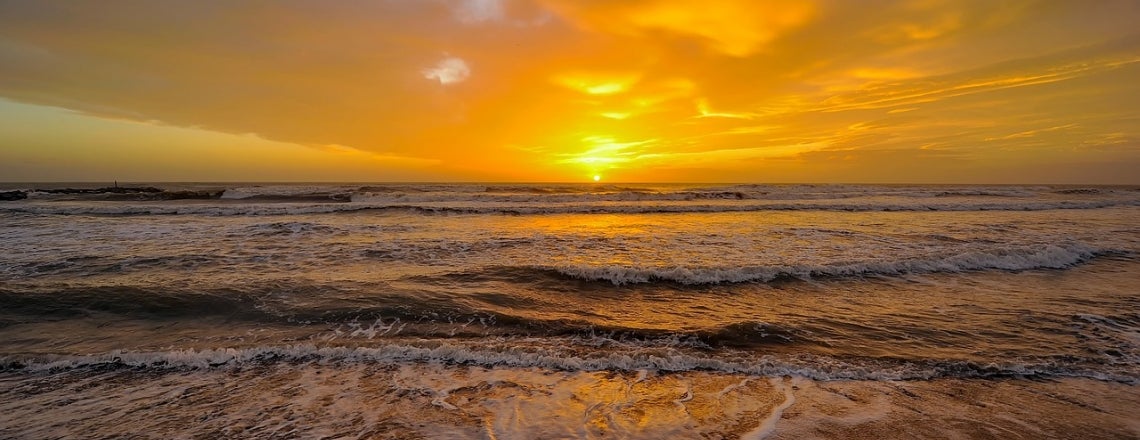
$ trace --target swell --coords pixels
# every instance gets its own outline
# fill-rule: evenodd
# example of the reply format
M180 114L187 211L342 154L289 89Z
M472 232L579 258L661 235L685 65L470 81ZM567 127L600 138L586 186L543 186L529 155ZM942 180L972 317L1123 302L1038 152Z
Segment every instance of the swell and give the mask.
M200 253L169 256L153 256L143 257L133 256L113 257L94 255L82 255L56 258L48 261L35 261L16 263L0 263L0 273L22 277L69 274L82 275L112 274L163 268L181 270L194 270L213 265L238 263L234 258L221 255Z
M648 371L665 372L706 371L774 377L789 375L821 380L925 380L943 378L1034 378L1039 379L1074 377L1136 384L1140 378L1133 369L1107 370L1084 365L1079 360L1051 358L1029 358L990 362L979 362L951 359L845 358L814 356L720 356L683 350L641 349L624 347L620 350L602 351L568 352L565 348L515 344L493 347L445 342L421 341L417 343L392 343L366 347L295 345L146 352L114 351L102 354L78 356L54 355L0 357L0 371L35 373L50 373L75 370L101 371L119 369L162 371L179 371L289 364L301 365L315 362L325 364L398 364L437 363L493 367L536 368L563 371Z
M195 317L218 315L255 320L273 319L272 315L261 308L257 296L236 294L226 295L215 292L173 292L129 286L109 286L105 287L64 288L59 290L24 292L8 288L0 288L0 300L5 306L0 314L7 319L0 322L33 322L43 319L83 318L99 312L136 317L164 318Z
M0 317L21 317L16 321L85 316L97 311L128 316L163 318L195 316L222 316L237 319L273 322L337 322L384 318L447 323L496 320L498 324L550 333L566 325L531 322L489 310L536 308L534 304L500 303L510 295L453 295L439 286L476 285L493 282L522 287L531 292L575 290L588 287L577 283L599 283L617 286L633 284L715 285L725 283L775 283L820 280L842 283L862 282L866 278L994 270L1012 271L1069 269L1098 258L1131 258L1130 252L1094 247L1077 242L951 252L894 260L883 259L816 265L691 266L563 265L505 265L480 267L464 271L406 277L399 281L415 283L398 289L382 281L326 283L302 281L281 281L252 284L223 279L224 285L192 284L177 286L127 285L80 286L22 285L14 282L0 287ZM592 326L588 324L571 326L574 332ZM36 265L38 271L51 269ZM92 266L90 262L74 263Z
M898 276L911 274L952 273L985 270L1018 271L1040 269L1067 269L1100 257L1129 255L1124 251L1096 248L1079 243L1058 244L960 252L898 260L877 260L828 265L774 265L703 267L646 267L615 265L545 265L488 267L479 272L457 273L450 276L472 280L534 281L554 276L580 280L608 282L617 285L652 283L672 283L686 285L700 285L755 282L767 283L791 280L807 280L820 279L839 280L878 276Z
M362 306L359 301L328 299L322 297L342 298L348 292L327 286L291 284L253 288L209 288L186 290L167 288L132 286L110 286L68 287L51 290L20 291L13 289L0 289L0 301L6 305L0 315L17 322L35 321L39 318L53 319L81 318L100 313L106 313L140 319L177 319L215 316L238 320L272 323L336 323L375 316L422 317L438 316L445 312L429 300L420 310L424 313L419 316L400 302L408 300L382 296L372 297L369 306Z
M6 305L0 312L0 327L14 324L89 318L102 314L152 321L191 320L213 317L236 321L295 326L318 325L334 328L337 334L372 339L378 335L471 338L499 336L566 337L603 343L610 341L665 345L681 345L704 348L725 347L756 347L769 345L812 344L805 331L759 322L738 322L715 328L688 330L634 327L593 322L586 319L544 319L489 310L495 305L458 298L425 297L413 295L379 295L350 299L328 299L344 296L329 288L314 289L308 300L287 298L275 291L236 292L231 290L208 292L172 292L133 287L92 287L32 293L0 289L0 302Z
M89 318L102 313L143 320L178 320L214 317L230 320L289 325L342 325L393 320L414 324L429 324L425 334L455 334L454 329L439 328L439 325L468 325L474 323L486 328L512 325L533 329L552 328L561 332L555 324L528 321L503 315L498 315L446 297L416 292L397 292L366 294L332 286L291 284L265 287L179 290L130 286L99 286L28 292L0 288L0 300L5 306L0 312L0 325L51 320ZM482 330L474 334L490 333Z

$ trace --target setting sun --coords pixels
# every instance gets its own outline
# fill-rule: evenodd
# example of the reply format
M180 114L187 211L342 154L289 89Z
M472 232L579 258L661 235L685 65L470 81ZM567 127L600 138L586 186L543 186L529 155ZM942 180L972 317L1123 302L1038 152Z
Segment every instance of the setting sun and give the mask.
M593 179L595 182L600 181L601 177L600 175L595 175L594 174Z

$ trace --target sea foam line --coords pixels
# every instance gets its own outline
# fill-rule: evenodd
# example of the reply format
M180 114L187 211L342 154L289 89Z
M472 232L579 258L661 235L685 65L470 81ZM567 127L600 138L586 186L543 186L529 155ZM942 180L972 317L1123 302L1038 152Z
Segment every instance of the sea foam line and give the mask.
M708 371L771 377L793 376L819 380L923 380L939 378L1046 377L1076 377L1136 384L1140 377L1076 368L1067 368L1048 361L1040 364L1010 362L984 364L965 361L941 361L893 363L851 363L835 359L814 357L803 360L781 360L769 355L750 358L716 358L673 351L615 352L584 357L546 348L524 348L488 349L444 343L433 346L394 344L371 347L321 347L310 345L269 346L237 349L232 348L154 352L131 352L115 351L103 354L80 356L47 356L37 359L0 358L0 370L46 373L85 369L126 368L157 370L173 370L230 368L271 363L380 363L385 364L438 363L492 367L539 368L563 371L614 371L637 372L644 370L662 372Z
M926 258L891 261L873 261L836 265L802 265L735 267L671 267L649 268L610 265L600 266L576 265L552 266L536 266L532 269L553 271L565 276L592 281L607 281L617 285L663 281L689 285L750 282L767 282L788 277L802 279L844 277L872 275L895 275L929 273L948 273L992 269L1006 270L1057 269L1069 268L1097 257L1123 253L1115 250L1101 249L1077 243L1036 247L1022 247L1003 250L975 251Z

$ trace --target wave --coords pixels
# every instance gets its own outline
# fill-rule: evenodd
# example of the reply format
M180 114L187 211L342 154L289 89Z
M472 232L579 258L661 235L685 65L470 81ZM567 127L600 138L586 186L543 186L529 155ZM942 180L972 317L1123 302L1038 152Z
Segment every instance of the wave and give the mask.
M125 286L107 287L79 287L41 292L21 292L6 288L0 289L0 301L6 305L0 316L69 318L87 316L94 312L106 312L129 316L166 317L196 317L214 315L240 317L251 319L276 319L267 309L261 306L258 295L240 294L222 294L218 292L172 292L168 290Z
M353 192L353 188L318 186L257 186L253 187L242 187L226 189L219 197L220 199L252 201L311 202L347 202L351 200Z
M457 335L456 330L448 325L464 326L476 325L463 334L480 335L492 333L488 329L497 325L542 329L567 333L575 329L589 329L589 324L560 326L556 323L527 320L481 310L477 304L468 304L454 298L444 297L425 297L417 292L397 292L381 285L371 286L381 292L362 294L357 286L345 286L299 283L270 284L253 286L178 290L166 287L120 286L71 287L38 291L19 291L8 287L0 288L0 303L6 304L0 312L0 326L6 321L23 322L51 319L85 318L97 313L108 313L132 318L154 320L217 317L230 320L293 325L330 324L358 325L363 322L381 323L385 320L426 326L420 329L410 328L404 333Z
M1072 188L1068 189L1064 189L1053 191L1057 194L1070 195L1095 195L1102 194L1107 190L1100 188Z
M197 271L209 267L231 267L263 261L264 257L253 255L237 256L212 253L184 253L175 255L143 256L128 255L124 256L112 256L92 254L65 256L52 255L40 260L13 262L0 262L0 274L15 279L46 276L63 275L97 276L151 270Z
M591 265L525 266L489 268L492 273L497 272L504 278L526 277L530 273L553 273L561 276L590 281L605 281L617 285L662 282L668 282L689 285L754 282L769 282L793 279L804 280L934 273L951 273L990 269L1016 271L1039 269L1062 269L1069 268L1101 256L1124 255L1124 251L1096 248L1078 243L1021 247L1007 249L965 252L946 255L934 255L921 258L889 261L868 261L829 265L789 265L734 267L635 267L616 265Z
M38 293L22 293L0 289L0 302L6 305L0 313L0 324L32 321L87 318L97 312L147 320L198 319L212 317L235 321L291 325L329 324L339 336L373 338L377 336L483 337L519 335L574 338L578 342L593 345L634 341L641 344L672 346L679 345L704 348L727 347L750 347L812 343L805 331L754 321L734 323L715 328L684 330L633 327L580 320L542 319L490 310L498 299L478 296L473 300L462 298L420 298L390 293L386 295L371 294L364 298L330 299L345 296L346 290L328 286L280 286L243 291L184 292L136 287L104 287L74 288Z
M60 202L46 203L12 203L0 204L0 212L48 215L129 216L159 216L182 215L207 216L275 216L346 213L395 212L425 215L478 215L615 214L694 213L787 211L880 212L1019 211L1080 210L1140 206L1140 198L1082 201L1036 201L998 203L986 202L954 203L882 203L871 201L860 203L781 203L729 200L713 203L665 202L585 203L443 204L330 202L326 203L198 203L190 204L144 203L124 205L90 204Z
M368 211L403 211L424 214L516 214L726 212L776 211L1032 211L1062 209L1092 209L1122 206L1140 206L1140 198L1128 187L977 186L919 185L711 185L500 184L268 185L221 187L214 185L192 184L183 186L115 188L61 188L23 191L28 199L0 203L0 211L66 215L201 215L208 216L313 214Z
M500 261L433 275L410 275L399 280L434 285L440 284L493 282L520 285L547 284L567 279L610 283L614 285L665 283L685 285L706 285L726 283L766 283L799 280L835 280L991 270L1019 271L1041 269L1067 269L1100 257L1130 257L1132 252L1124 249L1095 247L1081 242L1063 241L1057 243L1019 246L995 245L974 246L957 239L935 235L928 239L952 244L903 257L894 252L895 259L876 258L866 252L859 252L865 259L812 264L812 259L778 263L749 265L745 257L738 258L739 263L728 265L670 264L666 262L643 265L592 263L563 264L540 262L548 259L529 250L558 244L543 237L502 237L469 241L392 239L379 241L355 250L358 261L392 262L436 266L448 265L450 260L483 255L516 252L526 256L487 261ZM42 261L0 263L0 274L18 278L71 275L78 276L140 273L153 270L186 273L193 271L220 271L235 267L265 265L264 255L243 255L189 253L173 255L116 257L95 255L78 255ZM279 236L294 237L305 234L329 235L347 233L340 229L303 222L284 222L252 225L234 233L243 236ZM263 289L246 289L239 284L222 286L203 285L201 293L221 295L257 293L268 296L276 289L292 292L336 292L340 287L319 285L284 286L270 285ZM603 238L586 238L576 241L581 248L614 246ZM352 288L385 291L388 284L378 282ZM178 292L152 291L145 289L140 295L166 296ZM331 252L330 257L339 261L351 257ZM696 259L701 249L688 250ZM82 296L84 292L65 292L70 295ZM129 291L132 286L121 286L123 291Z
M661 349L602 351L574 354L558 348L516 345L497 348L423 341L417 344L395 343L369 347L297 345L148 352L115 351L102 354L81 356L49 355L34 357L8 356L0 357L0 371L20 371L37 373L87 369L102 370L123 368L153 370L184 370L229 368L282 363L383 363L388 364L439 363L493 367L536 368L564 371L641 371L672 372L705 371L775 377L789 375L821 380L925 380L941 378L1074 377L1130 383L1136 383L1140 377L1132 370L1114 371L1086 367L1070 358L1032 358L994 362L955 360L908 360L889 358L840 358L813 356L783 357L767 355L753 357L741 356L714 356Z
M228 282L225 286L188 284L183 287L135 285L51 287L21 287L15 283L0 287L0 303L5 304L0 316L42 317L47 316L85 316L95 311L147 318L218 316L233 319L286 323L340 323L379 319L400 319L407 322L447 324L480 323L484 327L501 327L501 331L525 331L548 335L569 334L596 331L624 333L636 337L657 337L665 335L642 329L611 327L585 321L579 322L534 320L491 310L538 307L532 304L501 303L503 295L454 295L416 290L416 285L437 284L448 285L498 282L521 286L547 286L534 292L579 281L618 285L660 283L683 285L708 285L726 283L765 283L804 280L826 280L838 282L857 282L866 277L891 277L911 274L950 273L984 270L1004 270L1067 269L1100 257L1130 255L1125 251L1099 248L1076 242L926 255L911 258L817 265L807 264L708 267L696 266L653 267L613 265L541 265L489 266L438 275L417 275L400 281L415 283L403 289L381 282L261 282L253 284ZM780 342L763 334L791 336L795 329L762 329L742 333L748 341ZM736 336L731 328L717 333L695 334L711 345L731 344ZM206 264L215 261L202 254L180 264ZM474 334L490 333L484 328Z
M283 221L251 225L245 228L242 232L234 235L243 236L291 236L315 234L316 235L329 235L346 234L350 231L333 226L309 222L295 221Z

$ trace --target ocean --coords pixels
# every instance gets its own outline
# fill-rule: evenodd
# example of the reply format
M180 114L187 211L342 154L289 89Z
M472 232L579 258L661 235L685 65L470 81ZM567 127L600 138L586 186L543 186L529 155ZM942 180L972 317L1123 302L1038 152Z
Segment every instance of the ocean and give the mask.
M636 439L689 438L1140 438L1140 204L1140 186L544 184L192 184L167 184L1 184L19 199L0 202L0 438L67 438Z

